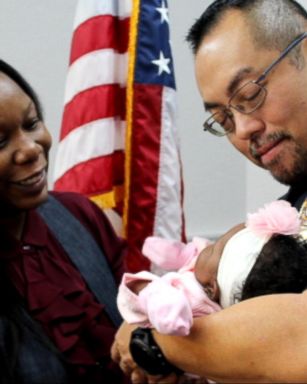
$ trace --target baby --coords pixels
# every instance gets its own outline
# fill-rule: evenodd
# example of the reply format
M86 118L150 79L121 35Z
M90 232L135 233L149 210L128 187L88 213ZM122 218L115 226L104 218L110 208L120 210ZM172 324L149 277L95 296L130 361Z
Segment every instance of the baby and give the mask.
M215 271L211 271L218 283L208 291L208 286L204 287L196 280L194 272L196 261L198 269L205 265L206 251L212 242L197 237L187 244L155 237L146 238L142 251L152 262L165 270L175 270L159 276L147 271L143 271L136 274L125 274L119 289L118 300L118 307L123 317L127 322L156 328L161 333L181 335L187 335L193 323L193 318L218 311L239 301L252 297L271 293L294 292L302 292L307 286L307 246L304 240L306 229L306 211L307 203L304 204L300 215L288 202L280 200L269 204L255 213L248 215L245 228L239 231L228 240ZM219 300L219 304L211 299Z
M194 238L192 242L186 244L173 240L168 240L156 237L150 237L145 240L142 251L147 258L157 266L165 270L177 270L168 272L161 276L145 271L134 274L124 274L119 290L117 302L120 313L128 323L135 323L144 326L152 326L162 333L168 334L187 335L192 325L194 317L212 313L219 310L220 306L209 298L202 287L195 278L194 266L200 251L206 247L210 242L200 238Z

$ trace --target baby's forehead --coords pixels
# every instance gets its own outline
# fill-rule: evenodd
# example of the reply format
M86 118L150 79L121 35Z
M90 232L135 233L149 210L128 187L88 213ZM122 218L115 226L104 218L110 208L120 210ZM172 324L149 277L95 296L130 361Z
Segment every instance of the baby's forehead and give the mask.
M196 274L201 273L208 273L206 274L213 273L217 274L218 263L219 265L219 260L215 260L215 256L214 251L215 244L213 243L204 248L199 254L197 257L195 264L195 272Z

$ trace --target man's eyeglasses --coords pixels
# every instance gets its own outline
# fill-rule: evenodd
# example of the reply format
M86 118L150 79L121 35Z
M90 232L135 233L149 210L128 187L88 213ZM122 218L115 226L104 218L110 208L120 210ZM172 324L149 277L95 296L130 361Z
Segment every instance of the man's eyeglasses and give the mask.
M267 90L261 83L275 66L295 47L305 38L307 37L307 31L299 36L291 43L287 47L271 65L267 67L257 80L250 81L241 86L230 98L227 106L219 111L212 114L203 124L204 131L208 131L214 135L220 137L228 134L234 131L235 125L231 108L243 114L250 114L259 108L264 102L267 94Z

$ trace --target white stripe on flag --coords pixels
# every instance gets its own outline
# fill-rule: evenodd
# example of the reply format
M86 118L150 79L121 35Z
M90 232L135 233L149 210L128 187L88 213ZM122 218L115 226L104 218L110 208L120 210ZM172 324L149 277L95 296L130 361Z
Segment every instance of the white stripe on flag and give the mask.
M87 54L81 57L70 66L68 71L66 83L65 98L64 100L65 104L69 103L77 94L87 89L97 86L107 84L119 84L125 87L127 74L124 68L127 68L127 63L128 57L127 53L121 54L116 53L111 49L104 49L102 50L98 50Z
M132 7L132 0L122 0L119 5L118 1L103 0L99 1L95 0L79 0L75 16L74 25L74 30L81 24L88 19L100 15L109 15L118 16L121 18L125 18L130 16Z
M176 91L168 87L163 87L162 103L160 157L160 163L158 179L158 186L156 212L154 226L154 235L166 238L180 239L182 232L182 224L181 187L180 183L181 177L180 171L181 167L179 152L179 140L176 117Z
M58 179L66 173L70 169L76 165L94 158L110 154L117 150L124 149L125 122L121 121L118 119L111 118L109 119L103 119L95 121L73 130L58 144L58 151L55 163L54 174L54 180Z

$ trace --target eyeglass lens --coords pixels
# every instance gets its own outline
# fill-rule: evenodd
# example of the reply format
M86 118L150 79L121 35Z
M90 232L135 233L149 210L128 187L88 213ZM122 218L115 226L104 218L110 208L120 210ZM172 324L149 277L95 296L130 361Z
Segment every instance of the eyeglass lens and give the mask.
M266 90L260 85L254 81L250 81L244 85L235 92L231 98L229 103L229 107L223 110L219 111L215 113L206 121L204 125L205 129L214 134L221 136L231 132L234 128L234 121L232 117L232 113L228 108L232 108L240 112L240 113L247 114L251 113L261 106L264 101L266 94Z

